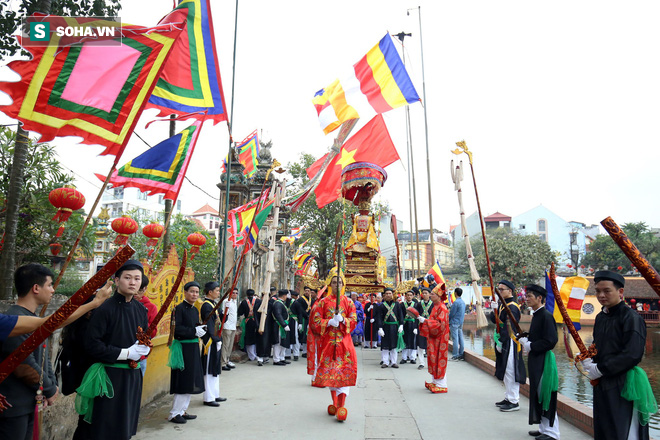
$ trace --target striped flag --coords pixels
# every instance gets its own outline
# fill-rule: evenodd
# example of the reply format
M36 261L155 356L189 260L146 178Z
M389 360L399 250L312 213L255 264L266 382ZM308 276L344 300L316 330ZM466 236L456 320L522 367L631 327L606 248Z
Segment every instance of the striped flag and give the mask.
M578 276L566 278L557 277L557 283L561 298L567 310L569 317L578 331L581 327L580 322L582 305L590 282L586 278ZM560 312L556 305L555 295L551 295L552 289L548 284L550 278L546 278L546 289L548 293L546 300L546 307L548 311L552 312L556 322L560 323L564 322Z
M163 141L130 161L114 172L109 180L114 187L135 187L144 192L149 191L149 195L162 193L164 199L176 200L180 190L202 126L203 120L198 120L176 135ZM103 182L106 176L95 174Z
M236 147L238 154L238 160L244 167L244 176L251 177L255 174L258 163L258 157L260 148L256 129Z
M236 247L243 245L247 237L249 228L256 210L260 198L257 198L243 205L229 211L227 224L228 234L228 240ZM259 213L260 213L272 206L274 202L274 199L264 202Z
M327 87L318 91L312 100L318 115L321 126L325 135L338 128L343 122L361 117L368 117L376 113L380 114L401 106L420 101L419 97L388 32L360 61L353 66L351 74L340 80L335 80Z
M445 280L439 263L436 259L436 262L434 266L428 271L427 275L431 275L434 279L436 283L436 284L440 285L445 284Z

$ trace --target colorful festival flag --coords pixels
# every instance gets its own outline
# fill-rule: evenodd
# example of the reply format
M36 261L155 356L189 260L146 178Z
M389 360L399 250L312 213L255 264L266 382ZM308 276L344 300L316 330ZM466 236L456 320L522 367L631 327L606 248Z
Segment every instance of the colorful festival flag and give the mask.
M291 233L289 236L283 237L280 239L282 243L286 243L291 244L301 237L303 231L304 231L305 227L303 226L304 227L293 228L291 229Z
M335 130L345 121L361 117L369 117L374 112L379 114L401 106L420 101L419 97L388 32L359 62L354 65L351 74L345 78L335 80L327 87L316 92L312 101L316 109L321 126L325 134Z
M161 111L159 115L195 113L190 117L197 117L199 111L208 110L208 117L216 123L228 120L221 80L211 13L210 0L180 0L175 10L184 13L187 26L172 50L172 54L165 65L147 105L148 107L157 108ZM168 15L160 23L165 23L172 18Z
M559 288L561 297L566 307L569 317L575 326L576 330L580 330L581 308L590 282L584 277L575 276L566 278ZM558 309L555 306L554 315L556 322L562 323L563 319Z
M41 133L40 142L52 141L55 137L80 136L82 144L97 144L105 147L102 155L116 155L115 165L119 159L155 85L165 62L180 33L183 21L179 15L172 15L171 23L150 27L124 25L117 34L121 33L121 45L103 46L104 41L91 41L78 45L63 45L56 33L51 34L50 45L28 48L34 57L27 61L13 61L7 65L22 77L19 82L0 82L0 90L8 94L13 102L1 108L6 115L22 122L25 130ZM86 23L98 26L120 26L115 22L99 20L90 23L87 18ZM58 17L72 24L83 18Z
M377 115L344 144L337 156L330 162L315 190L317 206L321 208L338 199L341 194L341 171L349 164L362 161L373 163L383 168L400 159L397 151L391 139L382 115ZM325 159L324 155L307 169L308 176L311 180L320 170Z
M442 271L439 263L436 259L436 263L431 268L428 272L427 275L431 275L434 279L436 284L440 285L445 284L445 279L442 273Z
M150 191L149 195L164 193L163 199L177 200L179 192L197 141L203 121L198 120L176 135L163 141L127 163L113 173L109 182L115 187L135 187L144 192ZM98 178L104 181L106 176L95 174Z
M251 177L255 174L258 163L258 159L260 148L258 139L257 130L255 130L238 145L236 147L239 162L244 166L244 176Z
M246 233L249 228L250 230L249 240L246 246L245 253L256 243L259 233L265 222L267 218L270 214L274 205L274 200L271 200L258 213L255 218L254 223L251 228L249 223L246 228Z
M228 212L228 220L227 224L228 234L228 238L232 243L234 247L237 247L245 244L252 219L256 211L259 198L258 198L251 201L246 204L233 209ZM259 213L273 206L274 199L265 202L266 194L263 197L264 201L260 210Z

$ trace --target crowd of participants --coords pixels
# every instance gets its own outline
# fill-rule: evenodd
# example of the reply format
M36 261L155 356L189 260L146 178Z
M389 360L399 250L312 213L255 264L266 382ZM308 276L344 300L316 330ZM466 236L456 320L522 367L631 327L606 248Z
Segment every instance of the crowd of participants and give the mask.
M333 400L326 411L340 421L347 420L346 398L357 377L356 347L381 350L380 368L395 368L408 363L429 371L432 379L424 385L433 394L447 394L447 365L450 334L454 342L451 361L465 361L462 326L466 311L460 287L454 290L455 300L448 310L446 290L427 281L398 296L390 287L369 296L345 291L345 277L334 271L321 291L306 286L302 292L274 288L260 298L249 288L239 305L237 288L219 306L220 286L214 280L202 286L195 280L184 285L184 300L174 308L169 344L170 390L174 400L167 420L180 425L198 417L187 411L193 395L202 395L202 405L217 407L227 399L220 396L220 374L238 367L230 360L238 328L242 328L239 347L247 353L248 360L260 367L270 363L281 368L305 358L313 386L329 389ZM138 328L147 329L158 311L144 294L148 285L141 263L130 259L114 274L114 293L110 282L63 324L67 326L60 356L61 388L51 366L47 343L42 344L0 386L0 391L12 405L0 414L0 438L29 439L33 436L35 402L44 400L43 405L52 405L60 394L76 393L76 409L80 418L73 439L130 439L137 431L143 380L151 348L136 340ZM580 361L581 368L594 384L594 416L595 438L648 438L648 416L658 409L648 405L650 386L638 364L644 353L646 330L645 322L622 301L625 281L621 275L604 270L595 274L595 291L603 309L596 319L593 339L599 351L594 357ZM519 321L522 314L512 282L503 279L497 286L505 301L489 316L499 327L496 339L496 377L504 382L505 398L495 404L501 412L519 411L519 386L530 376L529 424L539 424L539 429L528 433L539 440L560 439L557 412L557 388L544 379L558 377L552 351L558 340L554 317L543 307L547 293L542 286L526 285L526 304L533 316L528 334L514 334L511 319ZM18 269L14 277L18 300L0 319L3 360L48 318L37 318L38 308L49 303L54 292L52 271L39 264L28 264ZM265 315L261 303L269 299ZM522 358L528 356L528 374ZM632 387L632 397L622 395Z

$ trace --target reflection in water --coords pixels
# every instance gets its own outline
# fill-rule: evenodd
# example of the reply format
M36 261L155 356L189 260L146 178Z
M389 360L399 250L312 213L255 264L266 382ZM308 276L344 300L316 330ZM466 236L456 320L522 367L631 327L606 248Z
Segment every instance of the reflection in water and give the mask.
M559 378L559 393L593 408L593 390L588 378L580 374L569 359L563 340L562 324L558 324L559 342L553 350L556 358ZM640 365L648 375L656 400L660 402L660 329L650 327L647 331L646 352ZM465 348L495 361L495 353L493 337L494 325L490 324L488 328L477 330L475 324L466 324L463 328L465 339ZM651 417L650 425L651 437L660 438L660 414L656 414ZM578 332L587 347L593 342L592 333L593 327L584 327ZM572 353L576 355L579 351L573 340L569 337ZM528 330L529 324L522 323L523 330Z

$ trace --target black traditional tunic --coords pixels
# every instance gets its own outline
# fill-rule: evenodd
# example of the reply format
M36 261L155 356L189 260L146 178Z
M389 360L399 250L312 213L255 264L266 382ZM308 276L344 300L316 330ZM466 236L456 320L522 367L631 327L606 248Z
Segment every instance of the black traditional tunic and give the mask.
M185 366L183 370L175 369L171 369L170 394L197 394L201 393L205 390L199 343L182 343L182 352ZM199 310L184 300L183 302L175 307L175 326L174 339L181 341L189 341L197 338L196 334L195 327L199 325L201 320Z
M286 331L282 330L289 324L289 316L287 308L284 302L280 300L275 300L272 307L270 314L273 318L271 330L272 338L271 340L273 344L278 344L285 348L290 348L291 342L291 331Z
M406 310L409 306L415 308L415 302L414 300L410 302L402 301L400 304L404 318L404 341L406 345L405 349L410 349L415 350L417 346L416 340L419 336L414 334L414 330L418 328L418 320L407 315Z
M256 319L257 311L261 304L260 300L253 296L252 298L248 298L242 301L237 310L237 318L243 316L245 319L245 325L243 337L245 347L246 345L255 345L257 342L257 334L259 323Z
M264 358L270 358L272 346L271 339L272 321L271 312L274 301L272 298L268 300L268 306L266 314L264 330L262 334L258 334L258 330L260 325L262 313L258 312L259 309L263 300L258 300L258 306L256 302L255 304L257 331L257 340L256 344L257 356Z
M646 324L639 314L627 306L623 301L612 307L606 313L605 308L597 315L593 331L594 342L598 351L594 359L598 369L603 375L599 380L593 391L594 439L627 439L632 418L633 403L621 397L621 392L625 384L627 372L638 364L642 359L644 353L646 337ZM638 429L639 439L649 439L648 425L643 427L635 420Z
M377 341L378 337L377 333L378 329L378 303L370 301L364 303L365 322L364 323L364 337L365 341L369 342L373 341ZM373 323L371 323L371 319L375 319Z
M391 301L389 302L383 301L377 309L378 320L377 318L378 328L384 329L385 336L381 338L381 350L392 350L397 348L398 336L398 329L399 325L403 324L404 318L400 305L395 301Z
M209 374L215 376L221 375L221 351L217 349L217 342L221 342L221 338L218 332L220 321L217 310L210 314L216 303L210 299L206 299L201 306L201 313L202 319L207 316L210 318L205 323L207 326L207 333L202 337L203 347L209 347L203 350L207 353L202 355L202 368L205 375ZM209 345L209 340L211 341Z
M510 342L511 338L509 332L510 331L508 323L509 319L509 315L504 309L503 305L500 305L498 309L501 326L500 331L500 341L502 344L502 351L500 354L496 349L496 366L495 375L499 380L503 380L506 370L509 353L511 346ZM514 364L515 380L523 385L526 381L526 376L525 367L523 359L522 349L513 355ZM516 321L520 322L521 313L520 309L514 298L507 298L506 302ZM495 316L491 312L490 320L495 323ZM518 346L514 341L513 347L515 350Z
M299 334L299 342L302 344L306 343L307 328L309 321L309 313L311 306L311 302L305 297L301 295L291 306L291 312L298 317L298 323L302 326L302 330Z
M415 307L422 317L427 318L429 317L433 308L433 302L430 300L426 302L422 300L416 302ZM427 338L422 336L418 334L416 339L417 347L424 349L428 348L427 347Z
M542 416L550 421L550 426L554 426L554 420L556 412L557 396L556 392L552 393L550 404L548 411L543 411L542 405L538 400L538 387L543 374L546 353L552 350L555 346L558 340L556 325L553 315L547 311L545 307L541 307L534 312L530 326L528 339L532 345L528 357L528 365L530 385L529 390L529 424L539 424Z
M109 365L116 364L128 364L129 360L117 361L122 349L132 346L136 341L137 326L148 329L147 309L137 300L126 301L123 295L115 293L113 297L98 307L88 325L84 345L86 351L94 363L99 362ZM96 440L105 440L127 439L136 434L140 409L143 380L140 369L129 369L106 366L106 371L114 390L114 398L98 397L94 399L92 422L90 429L90 438Z

